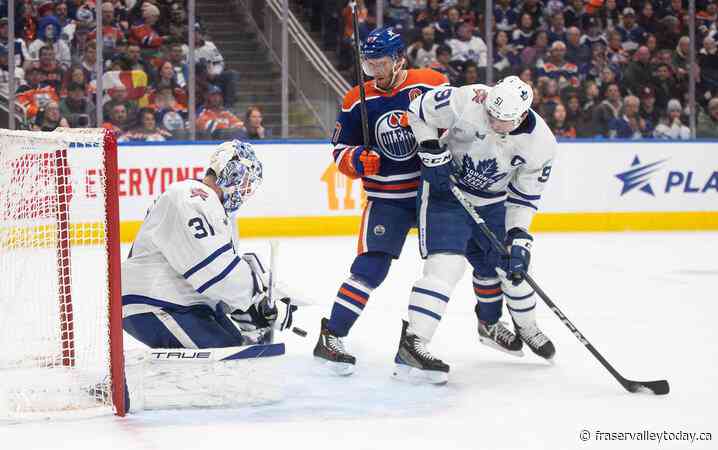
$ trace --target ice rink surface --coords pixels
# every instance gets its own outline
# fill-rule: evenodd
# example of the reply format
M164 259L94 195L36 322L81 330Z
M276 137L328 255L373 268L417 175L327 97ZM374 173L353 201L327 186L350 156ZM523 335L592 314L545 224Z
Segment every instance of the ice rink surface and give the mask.
M531 269L536 280L591 342L625 377L637 380L669 379L670 395L628 394L600 365L542 302L538 302L538 322L558 348L553 366L530 353L519 359L478 344L470 270L456 289L432 345L433 352L452 366L448 386L419 386L400 383L389 377L411 286L422 270L415 237L408 239L401 259L395 262L384 285L375 291L347 343L358 359L355 375L344 379L328 375L311 357L322 315L328 315L337 288L347 274L356 249L355 238L280 239L279 278L316 301L316 305L300 309L294 323L310 331L306 339L286 332L287 352L283 374L286 393L282 401L268 405L229 410L192 410L140 412L123 418L107 417L78 421L30 423L0 427L0 447L8 449L246 449L504 449L718 449L718 420L716 415L718 370L718 293L718 234L710 233L537 234ZM597 441L597 433L659 433L664 440ZM676 435L663 433L712 433L712 442L665 440ZM267 241L244 240L242 250L269 254ZM587 442L580 439L583 429L590 433Z

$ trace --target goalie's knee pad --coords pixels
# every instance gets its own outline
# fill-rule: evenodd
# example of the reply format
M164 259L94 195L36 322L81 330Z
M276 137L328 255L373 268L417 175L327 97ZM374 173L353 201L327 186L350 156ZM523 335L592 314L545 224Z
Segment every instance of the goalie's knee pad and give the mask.
M414 285L410 294L409 317L409 333L417 335L427 340L431 340L445 310L452 292L465 270L465 260L462 255L452 254L432 254L427 259L424 265L423 276Z
M501 280L497 277L482 277L474 270L473 277L473 287L477 302L476 312L479 320L492 324L497 322L501 316L503 301L503 292L501 286Z
M368 252L358 255L355 259L350 270L352 276L368 286L369 288L374 289L380 285L385 280L392 262L393 257L387 253L379 252Z

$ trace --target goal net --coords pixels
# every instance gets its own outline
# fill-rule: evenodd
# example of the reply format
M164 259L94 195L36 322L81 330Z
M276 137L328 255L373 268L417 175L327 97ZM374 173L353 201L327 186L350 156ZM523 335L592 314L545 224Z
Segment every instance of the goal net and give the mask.
M0 130L0 419L20 419L37 415L53 417L56 413L90 415L106 412L125 413L125 395L120 288L116 142L112 133L101 129L59 129L53 132L36 132Z

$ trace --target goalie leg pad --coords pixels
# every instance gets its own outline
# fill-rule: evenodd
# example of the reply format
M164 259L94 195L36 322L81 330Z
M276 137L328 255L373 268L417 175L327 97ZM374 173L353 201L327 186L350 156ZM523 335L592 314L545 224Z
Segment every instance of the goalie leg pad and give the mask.
M355 322L361 314L369 299L371 292L383 282L387 275L393 259L390 254L381 252L369 252L357 256L351 268L351 276L343 282L338 291L327 327L336 336L343 337L347 335Z
M425 261L422 278L416 281L411 292L409 302L409 326L407 332L421 337L428 342L432 339L447 305L453 289L463 275L465 268L465 259L461 254L438 253L430 255Z

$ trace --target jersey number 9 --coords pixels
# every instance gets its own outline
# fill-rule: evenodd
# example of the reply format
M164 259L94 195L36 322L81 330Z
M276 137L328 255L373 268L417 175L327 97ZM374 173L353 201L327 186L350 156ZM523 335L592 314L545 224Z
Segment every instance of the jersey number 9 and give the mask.
M449 98L453 92L452 89L445 89L440 91L439 91L434 95L434 99L436 103L434 109L437 110L441 108L449 105L450 100Z
M548 181L551 172L552 166L544 166L541 174L538 179L539 182L544 183Z

